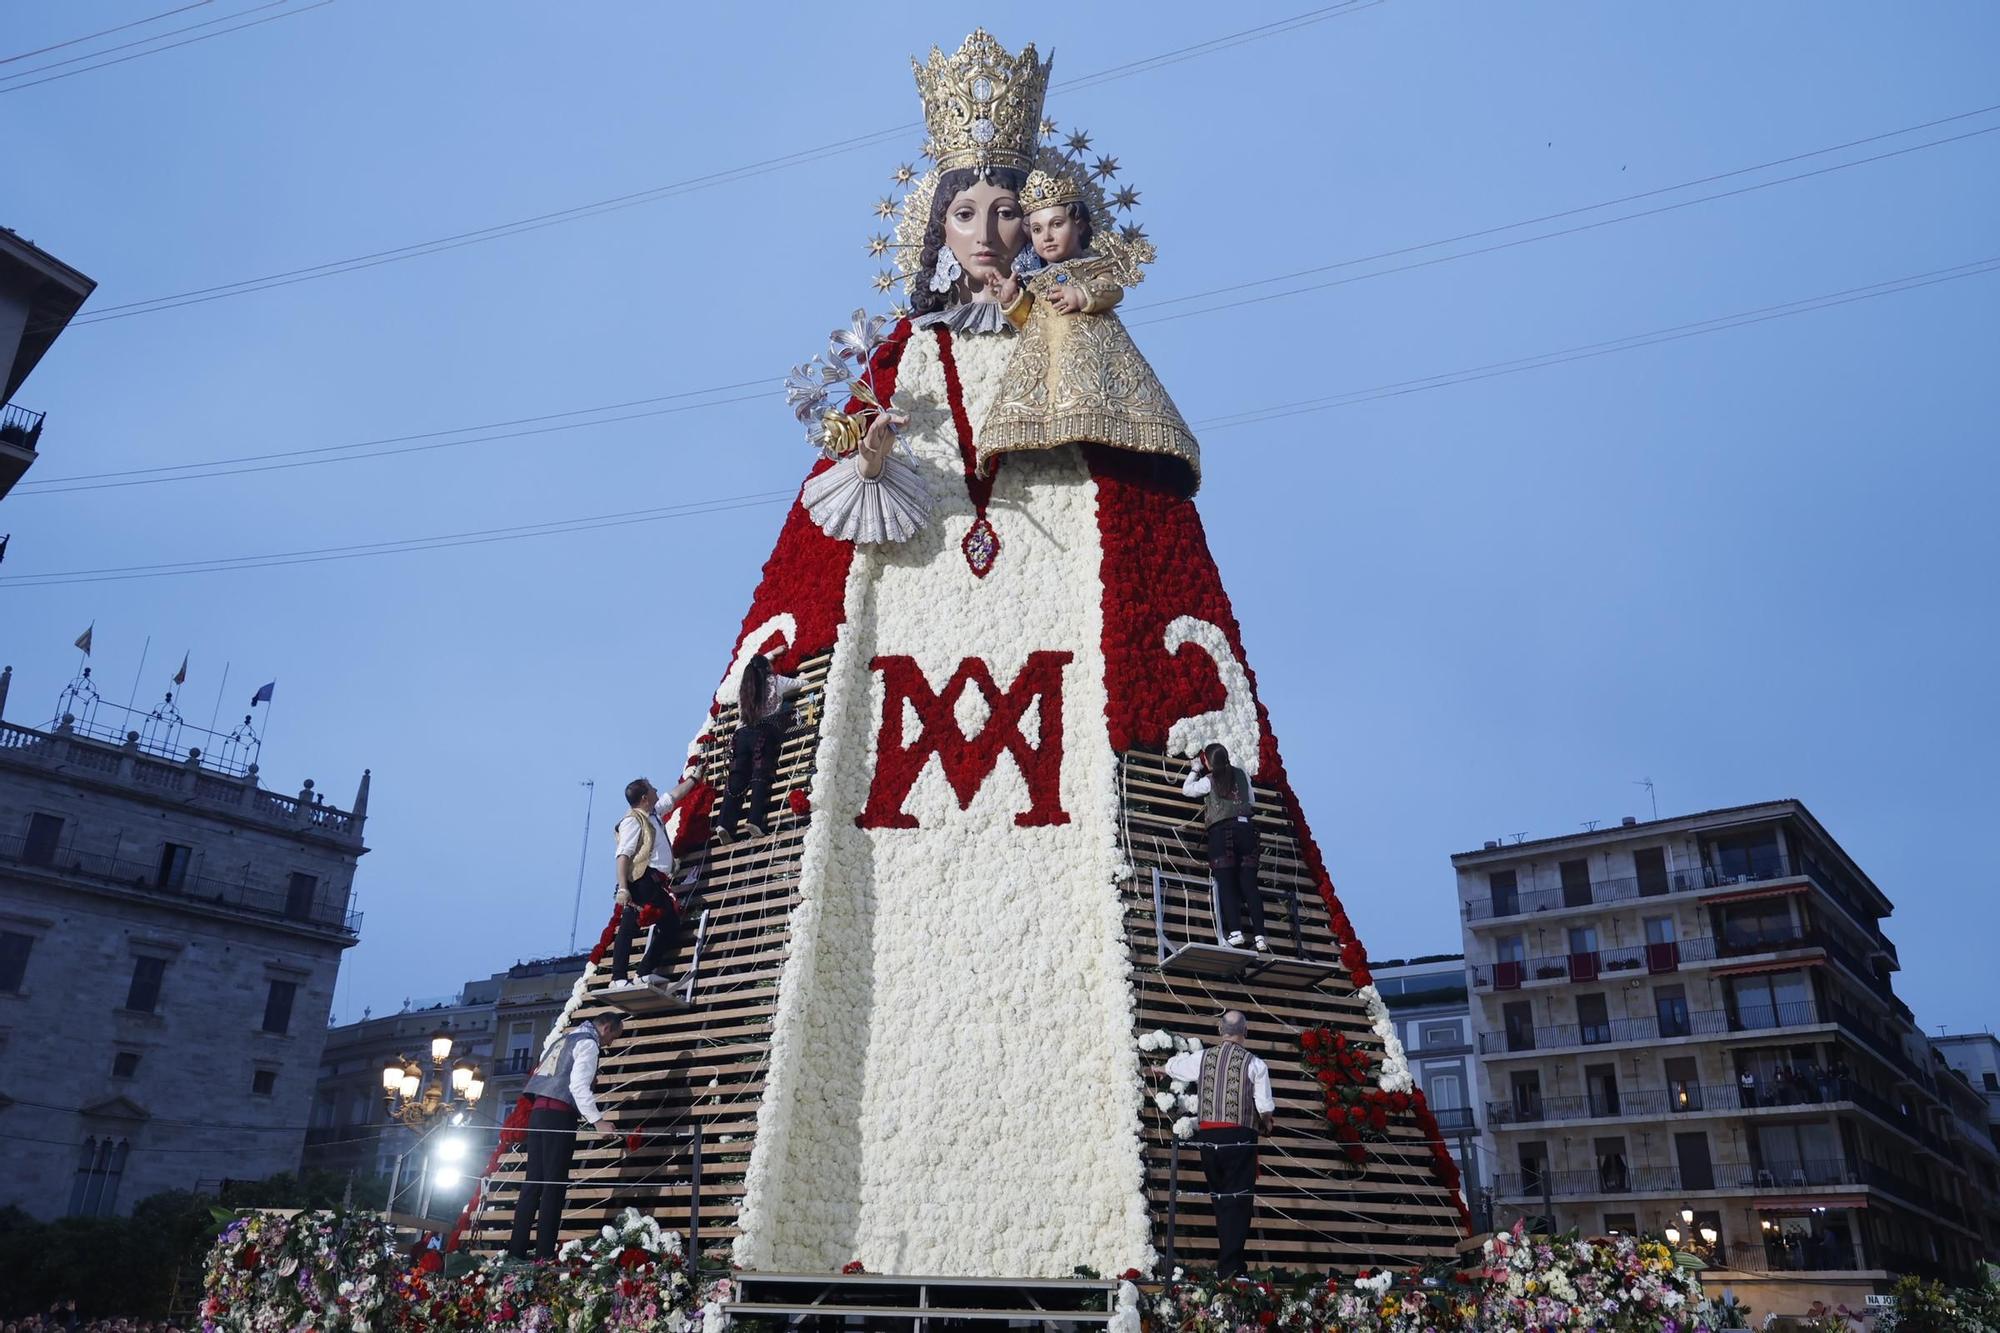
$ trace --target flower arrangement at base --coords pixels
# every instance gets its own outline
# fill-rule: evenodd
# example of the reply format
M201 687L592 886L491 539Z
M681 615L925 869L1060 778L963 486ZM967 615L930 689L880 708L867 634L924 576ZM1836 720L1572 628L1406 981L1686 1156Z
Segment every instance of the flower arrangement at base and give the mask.
M1390 1116L1408 1113L1414 1101L1410 1092L1400 1090L1388 1091L1381 1087L1375 1072L1377 1058L1369 1051L1330 1027L1323 1026L1300 1031L1301 1065L1320 1087L1329 1129L1351 1163L1359 1165L1367 1159L1365 1143L1386 1141Z
M209 1255L202 1312L204 1333L457 1333L497 1328L532 1333L634 1333L640 1330L719 1330L727 1325L721 1308L731 1292L726 1277L702 1289L687 1268L678 1235L662 1229L654 1218L629 1209L589 1239L566 1242L553 1261L536 1264L490 1259L461 1272L450 1272L437 1251L427 1250L414 1265L397 1251L393 1229L377 1218L335 1213L249 1216L230 1224Z
M1517 1228L1487 1241L1480 1267L1361 1271L1353 1276L1269 1274L1260 1280L1217 1282L1212 1276L1181 1273L1152 1301L1152 1327L1156 1333L1486 1333L1712 1333L1721 1326L1693 1270L1677 1266L1666 1245L1650 1240L1532 1236Z

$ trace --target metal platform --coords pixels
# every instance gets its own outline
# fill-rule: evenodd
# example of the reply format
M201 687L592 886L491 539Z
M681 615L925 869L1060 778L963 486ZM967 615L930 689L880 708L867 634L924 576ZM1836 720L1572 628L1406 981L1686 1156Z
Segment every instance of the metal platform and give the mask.
M607 987L594 997L628 1015L643 1016L689 1007L678 986L651 986L635 980Z
M1157 964L1163 971L1244 981L1255 979L1296 987L1319 988L1340 976L1338 961L1307 956L1303 951L1295 900L1289 905L1293 952L1284 954L1226 945L1218 939L1176 942L1167 929L1166 884L1200 885L1208 897L1212 920L1220 917L1213 880L1165 871L1153 866L1150 871L1154 904Z
M735 1275L735 1299L723 1306L730 1317L781 1319L785 1328L822 1329L913 1330L923 1333L957 1327L1024 1325L1046 1330L1104 1328L1116 1314L1118 1282L1104 1280L894 1276L870 1274L841 1275L743 1272Z

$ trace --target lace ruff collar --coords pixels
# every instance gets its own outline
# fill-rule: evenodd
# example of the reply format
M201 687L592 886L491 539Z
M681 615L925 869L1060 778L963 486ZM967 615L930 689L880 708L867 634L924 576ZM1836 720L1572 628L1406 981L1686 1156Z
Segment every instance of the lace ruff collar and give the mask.
M927 328L942 325L957 334L978 334L1012 332L1012 326L1000 304L996 302L967 302L917 316L912 321L914 327Z

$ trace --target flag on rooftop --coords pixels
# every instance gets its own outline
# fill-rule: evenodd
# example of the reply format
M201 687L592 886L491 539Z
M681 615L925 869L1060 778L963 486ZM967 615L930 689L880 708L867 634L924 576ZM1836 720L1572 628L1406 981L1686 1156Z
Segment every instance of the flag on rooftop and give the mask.
M254 708L258 703L269 702L273 699L275 687L275 680L262 686L256 691L250 705Z
M173 679L173 683L178 687L184 685L186 680L188 664L188 654L184 654L183 662Z
M85 656L89 656L92 649L94 622L75 640L75 645Z

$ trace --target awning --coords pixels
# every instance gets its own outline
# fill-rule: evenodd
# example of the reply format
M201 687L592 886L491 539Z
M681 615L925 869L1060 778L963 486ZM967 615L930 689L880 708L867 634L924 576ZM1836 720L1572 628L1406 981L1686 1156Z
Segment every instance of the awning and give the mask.
M1795 878L1789 881L1775 884L1761 884L1748 888L1732 886L1728 891L1702 894L1700 901L1706 905L1720 904L1807 893L1810 887L1809 882L1801 878Z
M1743 975L1794 970L1805 967L1823 966L1827 960L1822 953L1811 956L1737 964L1722 964L1711 968L1712 974Z

